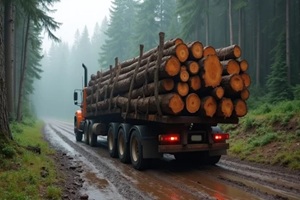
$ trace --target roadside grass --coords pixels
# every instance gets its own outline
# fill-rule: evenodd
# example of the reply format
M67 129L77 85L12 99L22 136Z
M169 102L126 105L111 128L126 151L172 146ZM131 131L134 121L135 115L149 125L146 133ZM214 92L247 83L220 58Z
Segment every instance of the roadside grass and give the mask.
M42 122L35 123L33 120L25 120L25 123L21 124L13 123L11 127L15 141L0 148L0 199L14 200L51 199L61 199L62 192L59 186L58 187L59 179L56 170L55 164L51 157L54 153L43 139L41 132L43 126ZM40 154L38 153L37 149L41 150Z
M300 101L298 100L282 102L275 104L263 104L255 109L250 111L245 117L241 118L239 124L235 125L222 125L222 127L225 131L230 133L230 138L229 142L230 144L229 155L235 156L241 159L261 163L284 166L293 169L300 170Z

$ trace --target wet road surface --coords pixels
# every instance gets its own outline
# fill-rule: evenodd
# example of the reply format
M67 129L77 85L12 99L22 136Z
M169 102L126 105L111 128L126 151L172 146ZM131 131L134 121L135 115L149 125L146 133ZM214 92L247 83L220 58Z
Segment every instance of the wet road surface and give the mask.
M73 124L59 121L47 121L44 130L45 137L54 147L63 151L74 158L75 162L83 168L82 179L85 180L81 192L89 195L89 199L169 199L173 200L190 199L216 199L220 200L231 199L272 199L285 200L289 199L294 200L300 199L300 172L293 172L272 167L248 164L225 157L215 166L195 166L176 162L173 156L166 154L163 159L153 162L150 169L141 172L132 168L130 164L123 164L118 159L110 158L107 148L106 137L98 136L98 143L97 147L91 147L81 142L76 142L73 130Z

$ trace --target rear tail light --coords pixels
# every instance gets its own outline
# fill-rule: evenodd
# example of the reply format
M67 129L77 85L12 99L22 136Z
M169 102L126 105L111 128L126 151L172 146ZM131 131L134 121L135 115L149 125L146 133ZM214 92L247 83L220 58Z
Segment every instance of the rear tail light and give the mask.
M229 134L227 133L215 133L214 132L213 137L214 142L217 142L224 141L228 139L229 139Z
M159 142L162 144L178 144L180 141L180 135L178 134L168 134L164 135L159 135Z

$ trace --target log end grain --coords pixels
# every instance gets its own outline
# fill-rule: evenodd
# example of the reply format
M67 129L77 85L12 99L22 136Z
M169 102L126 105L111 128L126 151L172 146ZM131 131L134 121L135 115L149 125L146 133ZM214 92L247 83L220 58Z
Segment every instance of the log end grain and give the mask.
M187 45L183 43L179 43L181 44L176 45L176 55L178 59L180 62L184 62L188 59L189 55L189 51Z
M213 117L217 110L217 103L215 99L211 96L208 96L203 99L202 98L201 106L201 110L202 114L203 114L208 117Z
M191 61L190 63L189 61L187 67L189 72L193 75L195 75L199 73L200 69L200 67L198 63L194 61Z
M246 115L247 113L247 105L245 101L241 99L238 99L234 101L234 111L237 117L242 117Z
M230 117L232 114L234 106L232 100L229 98L222 98L219 104L218 105L218 112L217 112L219 116L226 117Z
M222 79L222 74L223 70L219 60L217 56L213 55L211 55L204 58L203 66L204 72L202 76L203 79L205 84L205 87L214 87L212 88L219 86L220 83Z
M244 72L248 70L248 62L244 59L239 62L240 68L241 71Z
M240 72L240 68L239 63L235 60L231 59L231 61L230 59L227 65L227 69L226 67L227 70L227 73L230 74L239 74Z
M186 110L190 113L192 114L197 112L200 109L201 101L199 97L196 93L190 93L186 98L185 102Z
M195 75L195 76L190 77L189 81L189 85L192 90L195 91L199 90L201 87L201 80L199 76Z
M242 100L247 100L249 98L250 94L249 90L247 89L243 89L245 90L242 90L240 95Z
M178 74L179 74L181 67L179 60L175 57L174 56L170 56L168 60L166 61L165 66L164 68L168 75L172 77L177 75Z
M205 46L203 50L203 57L206 57L210 55L216 55L216 52L214 47L210 46Z
M188 96L189 91L189 87L188 83L180 82L178 82L176 88L177 92L180 96L185 97L187 94Z
M187 71L186 67L181 67L180 73L179 77L180 75L180 80L183 82L187 82L188 81L190 76L189 75L188 71Z
M248 88L249 87L251 83L251 79L249 75L246 73L242 73L241 76L242 79L245 87Z
M219 86L219 87L214 88L211 95L215 98L218 99L222 99L224 95L225 91L224 91L223 87Z
M201 59L203 56L203 45L200 41L196 41L192 43L188 46L190 51L191 56L195 59Z
M172 94L172 96L169 100L168 106L168 110L169 108L173 114L176 115L180 113L184 108L184 103L181 97L177 94ZM164 108L161 109L164 110Z
M161 82L162 85L164 90L168 92L174 89L174 80L172 79L163 79Z

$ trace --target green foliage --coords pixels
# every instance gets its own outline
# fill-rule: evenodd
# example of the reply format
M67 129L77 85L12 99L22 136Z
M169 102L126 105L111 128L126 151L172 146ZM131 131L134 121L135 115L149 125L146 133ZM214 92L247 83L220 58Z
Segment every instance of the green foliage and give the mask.
M61 189L55 186L49 186L47 189L47 198L50 199L57 200L61 199L61 195L62 193Z
M284 100L288 100L293 98L292 94L291 87L288 83L287 78L287 70L285 52L286 47L285 40L285 35L286 34L282 33L278 36L278 40L276 45L274 48L271 52L272 55L274 55L274 59L273 63L271 67L271 72L268 77L267 82L267 86L270 97L269 101L272 102L278 102Z
M7 144L1 149L0 148L0 152L4 157L8 158L12 159L11 158L15 157L16 153L15 147Z
M300 100L300 84L297 84L293 89L293 91L294 99L299 100Z

